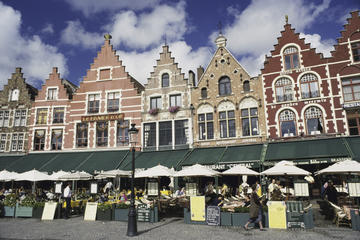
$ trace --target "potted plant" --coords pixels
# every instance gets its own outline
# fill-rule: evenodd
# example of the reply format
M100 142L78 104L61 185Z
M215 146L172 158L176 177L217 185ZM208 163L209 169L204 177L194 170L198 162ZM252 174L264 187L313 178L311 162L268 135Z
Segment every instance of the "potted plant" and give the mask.
M36 202L33 208L33 213L32 217L35 218L40 218L38 219L42 218L43 209L44 209L45 202Z
M99 203L97 206L97 210L96 219L102 221L111 221L112 219L112 204L106 203Z
M231 212L227 211L229 210L225 208L221 208L220 217L220 225L223 226L230 226L232 225L232 221Z
M173 106L169 107L169 112L171 113L175 113L179 111L180 107L178 106Z
M235 226L244 226L247 222L248 221L250 216L249 212L249 208L247 207L236 207L235 209L234 207L234 212L232 213L231 214L232 225Z
M36 203L35 197L32 195L27 195L26 197L16 204L15 217L32 217L33 206L34 207Z
M3 216L6 217L14 217L15 213L16 203L17 203L16 196L15 194L10 194L6 196L3 202L4 206L4 212Z
M119 203L115 205L114 211L114 215L113 219L116 221L128 221L129 205L125 203Z
M159 110L158 108L152 108L154 109L150 109L148 113L149 113L149 114L154 116L158 114Z

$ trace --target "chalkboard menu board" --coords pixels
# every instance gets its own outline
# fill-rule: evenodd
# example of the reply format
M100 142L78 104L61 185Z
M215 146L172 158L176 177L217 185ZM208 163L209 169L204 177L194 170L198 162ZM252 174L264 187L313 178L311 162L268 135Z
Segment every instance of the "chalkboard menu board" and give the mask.
M144 204L139 204L137 207L137 220L141 222L150 222L150 213L151 209L146 206L148 205Z
M220 224L220 207L214 206L208 206L207 208L206 219L207 225L215 225L219 226Z

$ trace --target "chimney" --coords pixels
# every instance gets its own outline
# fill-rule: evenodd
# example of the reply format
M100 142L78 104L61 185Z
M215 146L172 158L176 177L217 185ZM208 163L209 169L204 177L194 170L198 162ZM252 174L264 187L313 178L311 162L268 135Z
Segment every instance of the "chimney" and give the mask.
M199 81L202 76L204 72L204 68L201 66L200 65L197 69L197 79L198 83Z
M193 87L196 87L195 73L191 70L189 70L189 78L188 82L190 85L191 83Z

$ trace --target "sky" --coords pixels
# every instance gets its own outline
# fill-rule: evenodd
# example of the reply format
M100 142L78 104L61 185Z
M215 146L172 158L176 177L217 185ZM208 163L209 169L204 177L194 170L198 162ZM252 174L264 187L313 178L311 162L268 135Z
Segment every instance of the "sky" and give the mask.
M354 0L187 0L59 0L0 0L0 90L5 85L16 67L21 67L27 82L38 88L44 83L53 67L58 67L61 77L79 85L104 42L104 34L108 33L112 35L112 43L129 74L143 84L147 82L161 51L161 46L167 43L173 56L185 74L201 65L206 68L216 48L214 41L220 30L227 39L227 47L251 76L257 76L263 66L265 53L269 55L285 25L285 15L288 15L289 22L304 39L325 56L329 56L351 11L360 10L360 0Z

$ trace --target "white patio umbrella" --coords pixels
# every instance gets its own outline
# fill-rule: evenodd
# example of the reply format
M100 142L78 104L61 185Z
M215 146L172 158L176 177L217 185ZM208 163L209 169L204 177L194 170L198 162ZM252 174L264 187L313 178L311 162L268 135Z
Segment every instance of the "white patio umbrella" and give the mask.
M59 177L57 178L60 180L64 181L68 181L75 180L73 181L80 180L90 180L92 177L92 175L83 171L79 172L78 170L77 172L71 173L66 174Z
M10 172L6 170L2 170L1 172L0 170L0 181L5 181L5 182L14 180L17 177L18 173L14 172Z
M132 172L118 169L113 169L115 170L104 171L100 173L96 176L93 178L97 179L112 178L114 178L120 176L124 176L128 177L132 174L130 173Z
M60 170L61 171L55 172L54 172L49 176L50 178L50 180L55 181L59 180L59 177L63 176L70 173L71 172L68 172Z
M177 177L183 177L187 176L188 177L207 176L212 177L210 176L215 176L220 175L220 172L210 169L204 166L199 164L195 164L195 165L188 167L182 170L175 173L174 176Z
M306 176L307 175L311 175L311 173L307 171L295 166L293 162L287 161L281 161L281 162L274 164L276 165L262 172L261 171L261 175L273 175L277 176L282 175L302 175Z
M244 166L240 165L237 165L221 173L223 175L256 175L260 175L259 173Z
M50 176L47 174L34 169L23 173L18 174L15 179L15 181L32 181L30 182L45 181L50 180Z
M166 167L161 165L157 165L157 166L150 168L147 169L143 171L139 172L135 174L135 178L145 178L143 177L155 178L164 176L169 177L173 176L175 173L175 171Z
M321 174L360 174L360 163L356 161L352 160L345 160L336 163L328 167L323 169L316 172L316 175Z

